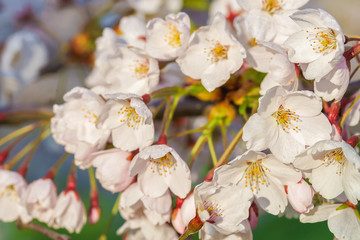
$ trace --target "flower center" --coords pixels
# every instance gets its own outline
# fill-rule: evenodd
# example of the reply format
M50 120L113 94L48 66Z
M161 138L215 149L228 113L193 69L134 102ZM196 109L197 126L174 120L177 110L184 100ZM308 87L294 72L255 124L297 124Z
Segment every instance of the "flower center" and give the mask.
M341 148L339 148L328 152L323 156L322 165L326 166L326 167L332 164L338 164L338 169L336 173L337 174L341 175L346 159Z
M258 191L260 186L260 185L264 185L268 186L270 184L267 180L266 171L270 172L269 171L266 167L262 166L262 162L261 161L258 161L254 162L247 162L248 166L245 171L245 187L250 187L251 191Z
M153 173L157 173L161 175L171 174L171 171L174 166L175 168L175 162L172 155L168 153L163 156L163 157L156 159L150 159L150 169L151 169Z
M278 124L282 129L283 131L288 132L291 130L295 131L299 131L299 129L294 123L300 122L299 116L295 112L285 108L281 105L280 106L278 110L271 115L276 119L277 126Z
M98 119L98 116L85 108L84 106L81 110L83 112L84 116L85 119L88 120L89 124L90 123L96 124Z
M206 52L207 50L209 54L207 60L208 60L214 63L222 60L226 60L228 57L228 52L229 46L227 45L223 45L218 41L216 41L213 46L213 47L209 49L205 48L204 51Z
M305 32L309 34L306 38L309 42L313 50L317 53L322 53L324 52L326 54L330 52L335 49L336 49L337 45L336 35L333 29L320 27L315 27L314 29L308 30Z
M142 61L141 63L138 59L135 64L136 65L134 69L135 77L139 79L146 78L147 76L148 71L149 73L149 63L146 61Z
M212 223L216 222L216 219L223 216L221 206L219 204L211 202L210 200L205 200L204 203L204 207L209 214L210 216L207 222Z
M165 39L164 40L169 46L174 47L180 47L181 45L180 33L175 26L172 25L172 23L169 23L168 29L169 31L169 33L165 35Z
M0 192L0 198L7 198L9 201L14 202L19 202L19 197L18 193L14 187L15 186L11 185L3 188Z
M122 106L117 113L119 116L120 114L120 122L127 124L127 126L138 130L139 126L143 125L145 120L144 117L140 116L133 107L129 106Z
M280 0L263 0L262 3L263 7L262 10L267 12L272 15L273 14L277 11L279 11L281 8L282 0L278 1Z

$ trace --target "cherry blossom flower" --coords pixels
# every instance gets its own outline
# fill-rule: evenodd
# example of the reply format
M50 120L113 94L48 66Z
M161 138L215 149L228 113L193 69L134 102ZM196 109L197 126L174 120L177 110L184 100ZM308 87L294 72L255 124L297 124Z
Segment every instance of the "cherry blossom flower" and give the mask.
M81 168L87 168L92 164L88 161L89 154L104 148L110 134L110 130L98 129L95 127L100 113L104 106L105 102L104 100L93 92L84 88L79 87L75 87L63 96L65 103L61 105L54 105L53 110L55 115L51 120L51 130L55 141L59 144L64 145L67 152L75 154L75 163Z
M37 219L42 222L46 223L50 223L52 219L57 199L56 187L53 181L47 178L48 179L39 179L29 184L26 190L24 197L24 201L28 212L32 217Z
M27 223L32 220L32 217L28 214L26 209L23 203L23 198L27 187L27 183L21 175L16 172L5 170L0 169L0 203L1 207L0 214L0 220L6 222L11 222L16 220L20 218L22 222Z
M176 152L174 149L166 145L152 145L141 150L134 158L131 162L130 169L130 176L138 175L138 181L142 192L146 195L152 197L158 197L164 194L169 187L172 193L173 193L181 198L185 198L189 191L191 186L190 171L187 165Z
M177 14L170 14L166 16L165 21L160 18L155 18L149 21L146 26L146 40L145 49L148 54L152 57L162 60L171 60L181 55L186 48L190 37L190 17L185 13L181 12Z
M203 228L199 231L199 238L203 240L216 240L220 239L225 240L251 240L253 239L252 235L252 231L249 223L248 220L244 220L242 223L245 229L242 231L237 233L226 235L219 232L213 229L209 228L209 224L205 224Z
M131 151L151 145L154 139L154 129L151 111L148 108L143 101L141 97L133 94L110 94L104 96L108 99L100 114L96 126L101 129L107 130L111 130L112 140L114 146L124 151Z
M360 226L359 213L357 209L348 206L344 204L334 203L336 204L326 204L326 203L316 207L308 213L300 215L300 221L303 223L312 223L319 222L327 220L329 229L335 236L338 239L342 239L346 240L357 239L360 234Z
M54 209L53 218L51 226L55 228L63 228L67 229L70 233L74 232L79 233L83 227L86 222L86 211L83 203L77 192L73 190L66 190L59 195Z
M217 12L219 12L223 14L229 22L232 22L236 16L238 16L243 12L237 1L238 0L214 0L213 2L212 0L209 10L209 17L208 22L212 22Z
M266 211L272 214L276 215L284 211L287 204L287 200L284 185L295 184L301 180L301 172L295 170L293 167L286 165L277 159L272 155L267 155L261 152L256 152L250 150L239 156L228 164L220 167L215 171L213 181L219 184L231 183L241 187L251 195L255 197L257 203Z
M309 179L313 188L325 198L330 199L335 198L343 192L352 204L356 204L360 198L360 188L359 184L360 178L360 157L356 151L348 144L344 141L339 142L330 140L323 140L325 141L320 141L297 156L294 162L294 166L303 170L312 170L312 173Z
M289 202L293 208L295 210L300 213L306 213L310 211L314 206L312 202L314 194L315 193L312 187L303 179L299 182L294 184L287 185L286 191L287 193L287 197Z
M127 158L131 156L131 153L125 152L118 149L108 149L110 150L101 151L94 153L90 156L90 161L96 169L95 176L99 181L103 188L114 193L123 191L133 182L134 178L128 176L130 162Z
M94 92L101 94L128 93L143 95L148 93L159 83L159 68L158 63L155 59L148 56L143 50L123 45L117 48L117 53L115 57L104 59L105 63L104 64L105 69L103 70L106 74L102 76L100 80L95 82L98 84L92 84Z
M210 26L201 27L191 35L188 49L176 60L184 74L195 79L200 79L205 88L209 91L212 91L216 88L226 83L232 73L238 70L243 65L243 60L246 56L245 49L235 38L230 32L230 31L225 18L222 14L218 13Z
M250 65L257 71L267 73L260 86L261 87L260 94L264 95L266 91L273 87L277 86L281 86L285 89L291 91L297 90L298 86L298 79L296 71L295 65L289 61L288 56L285 50L275 44L264 42L258 41L256 46L248 49L248 55L247 60Z
M300 63L305 78L310 80L323 77L333 69L341 59L344 52L344 43L345 39L340 26L333 17L322 9L307 9L303 10L299 10L290 17L301 27L301 30L291 35L284 44L289 50L288 52L290 61L296 63Z
M120 32L119 34L121 38L125 40L128 45L136 47L140 49L145 49L146 23L143 18L140 17L135 15L129 15L131 16L126 16L122 18L121 18L120 22L118 26Z
M266 92L264 96L259 99L259 105L257 113L251 116L244 127L243 140L247 142L246 145L249 149L256 151L261 151L269 148L276 158L286 163L292 162L297 155L304 151L306 145L312 145L321 140L330 139L330 135L332 131L331 125L325 115L321 113L322 107L322 102L315 94L309 91L304 91L288 92L280 87L274 87Z
M252 193L244 188L239 186L229 184L225 185L217 185L213 182L203 182L195 187L194 194L197 213L201 220L204 224L203 229L207 234L211 234L216 231L222 234L227 235L243 231L246 227L241 223L248 218L249 212L249 208L251 204Z
M132 227L132 229L141 227L144 218L148 219L151 223L155 225L159 224L160 225L170 221L171 210L171 206L172 202L170 193L168 190L162 195L156 198L152 198L147 196L141 191L138 183L134 183L127 188L122 194L120 198L119 207L119 211L124 219L127 221L127 225Z
M194 198L194 194L190 193L183 201L179 209L178 207L173 210L172 217L172 224L177 232L181 234L185 232L186 225L187 227L189 223L195 216L196 218L196 208Z
M262 41L272 41L277 43L282 44L290 34L294 33L298 28L296 25L289 17L295 10L301 7L306 4L309 0L296 0L298 1L290 0L238 0L239 5L246 13L244 19L245 23L245 27L251 37L257 40Z

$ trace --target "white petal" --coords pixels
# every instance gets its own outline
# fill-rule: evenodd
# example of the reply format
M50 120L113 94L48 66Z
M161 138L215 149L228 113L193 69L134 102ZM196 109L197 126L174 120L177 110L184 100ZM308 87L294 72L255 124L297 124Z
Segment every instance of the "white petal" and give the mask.
M351 240L358 240L360 237L360 222L358 218L356 216L353 209L349 207L349 208L338 210L332 214L331 215L328 220L328 226L330 231L334 234L336 238L340 239Z
M140 187L140 188L144 194L150 197L154 198L159 197L164 194L167 189L168 189L168 185L165 183L165 179L158 172L154 172L149 168L151 167L147 167L147 168L144 172L144 173L138 175L138 180Z
M354 166L350 161L346 161L345 163L343 175L342 184L344 188L345 193L350 202L356 205L360 199L360 173Z
M303 223L312 223L319 222L327 220L332 213L335 212L338 207L342 205L340 204L325 204L317 206L311 210L310 211L309 213L300 215L300 221Z
M291 166L286 165L272 155L268 155L268 157L264 159L263 160L262 162L263 166L269 169L269 173L266 174L279 180L283 185L287 185L296 183L300 181L302 177L302 173L301 172L296 170Z
M321 194L324 198L328 199L332 199L336 197L342 193L343 192L342 179L342 175L338 174L335 173L339 171L339 165L337 163L327 166L323 165L313 170L310 180L314 189Z

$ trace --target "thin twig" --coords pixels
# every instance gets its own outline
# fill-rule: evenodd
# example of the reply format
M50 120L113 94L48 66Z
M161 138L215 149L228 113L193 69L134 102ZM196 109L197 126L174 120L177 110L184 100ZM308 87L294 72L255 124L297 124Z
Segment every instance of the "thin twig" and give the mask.
M21 222L19 219L16 223L17 223L17 227L21 230L25 229L29 229L40 233L54 240L70 240L72 239L68 236L63 234L60 234L54 231L42 226L32 222L26 224Z

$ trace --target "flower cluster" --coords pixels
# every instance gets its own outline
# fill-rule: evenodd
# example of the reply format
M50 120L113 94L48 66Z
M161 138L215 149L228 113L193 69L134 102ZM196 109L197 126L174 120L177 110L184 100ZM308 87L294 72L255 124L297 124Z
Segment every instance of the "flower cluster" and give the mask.
M253 239L252 230L256 227L260 212L276 215L296 216L303 223L328 221L329 229L337 239L357 239L360 235L360 220L358 206L360 199L360 161L359 148L360 92L351 90L350 79L358 69L351 71L351 62L360 52L360 37L345 36L336 19L323 9L301 9L309 0L216 0L211 2L208 25L197 27L186 11L180 12L182 0L128 0L120 2L124 11L119 19L97 31L101 35L91 42L90 37L94 29L88 29L71 39L70 60L89 64L89 72L82 86L76 86L65 92L63 100L52 105L52 113L35 112L37 121L19 129L0 139L0 146L9 143L0 156L0 208L0 220L7 222L16 221L31 228L33 218L53 228L63 228L79 234L88 219L89 224L95 224L100 218L99 194L96 179L106 191L119 194L112 213L118 212L125 221L116 233L127 239L183 239L198 232L200 239ZM0 69L4 79L3 84L16 78L15 87L4 90L10 97L17 96L19 84L29 84L41 74L40 70L52 56L48 42L33 33L23 30L6 39ZM25 177L32 157L40 143L51 133L55 142L63 147L66 153L45 176L28 184ZM90 206L88 218L80 195L76 190L76 168L89 171L90 180ZM67 187L59 195L53 179L68 155L73 155L73 165L69 173ZM9 161L5 163L11 150L31 132L40 129L38 136ZM22 114L0 113L0 122L23 121ZM24 155L26 159L16 172L13 168ZM28 12L26 16L38 20L36 14ZM74 3L62 2L61 9ZM210 157L213 165L208 167ZM102 239L109 233L104 231Z

